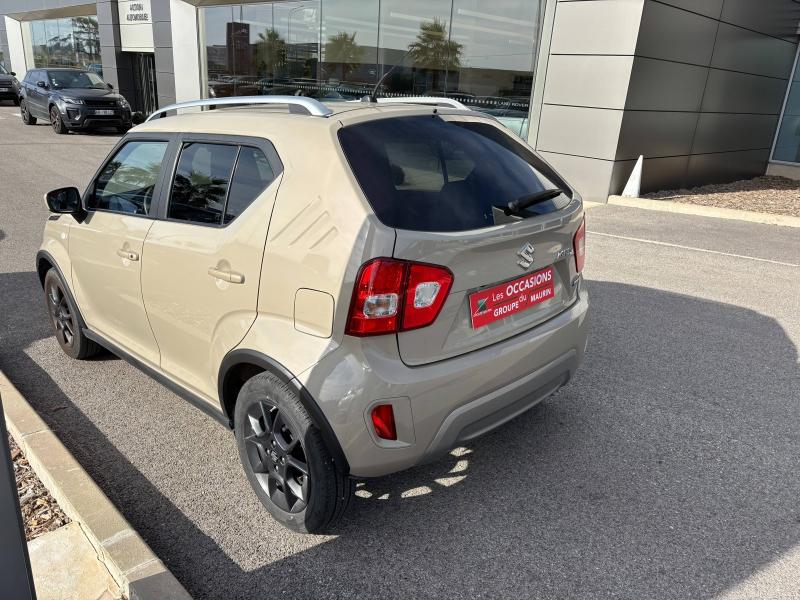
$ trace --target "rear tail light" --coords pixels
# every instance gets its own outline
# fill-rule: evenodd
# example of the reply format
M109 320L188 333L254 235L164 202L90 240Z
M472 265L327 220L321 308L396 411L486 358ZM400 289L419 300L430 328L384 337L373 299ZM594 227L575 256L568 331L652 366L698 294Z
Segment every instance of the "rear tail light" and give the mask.
M576 268L578 273L582 272L584 265L586 252L585 239L585 216L580 225L573 238L573 246Z
M378 258L365 263L360 269L354 290L346 330L346 334L358 336L380 335L424 327L435 321L449 293L453 280L453 275L448 269L438 266L386 258Z
M374 429L377 436L382 439L393 440L397 440L397 436L392 404L388 404L380 405L374 407L371 413L371 417Z

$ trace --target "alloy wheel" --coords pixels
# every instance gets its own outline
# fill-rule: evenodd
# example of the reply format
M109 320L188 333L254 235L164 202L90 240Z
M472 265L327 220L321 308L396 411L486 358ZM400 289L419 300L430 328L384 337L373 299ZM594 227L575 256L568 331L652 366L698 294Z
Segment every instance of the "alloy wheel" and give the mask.
M245 444L250 465L257 481L275 505L287 512L297 513L305 509L308 504L311 487L310 472L304 448L299 436L292 430L280 409L266 401L254 402L248 411L245 426Z
M75 321L66 297L62 289L55 282L51 282L47 293L50 312L51 317L56 330L56 335L60 343L67 347L72 347L74 342L75 326Z
M54 130L58 132L62 126L60 116L57 110L54 106L50 112L50 121L52 126Z

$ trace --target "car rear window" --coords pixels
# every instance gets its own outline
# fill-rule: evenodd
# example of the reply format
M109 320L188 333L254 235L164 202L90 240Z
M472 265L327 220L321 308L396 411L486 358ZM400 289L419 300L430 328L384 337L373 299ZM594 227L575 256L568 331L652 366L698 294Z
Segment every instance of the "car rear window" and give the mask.
M546 178L538 167L543 165L532 152L492 125L475 121L449 121L435 115L379 119L342 128L338 135L345 155L376 216L386 225L397 228L424 231L465 231L494 225L492 205L503 205L535 192L565 185L552 173ZM529 214L542 214L564 208L571 200L563 195L528 209Z

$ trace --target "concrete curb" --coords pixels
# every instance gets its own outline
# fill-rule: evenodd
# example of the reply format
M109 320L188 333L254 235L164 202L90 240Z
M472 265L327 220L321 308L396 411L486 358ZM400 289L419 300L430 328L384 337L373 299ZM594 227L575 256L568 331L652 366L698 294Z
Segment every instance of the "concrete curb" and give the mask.
M616 196L609 196L607 204L665 212L677 213L723 219L744 221L772 225L800 228L800 217L789 216L732 209L680 203L670 201Z
M0 391L9 431L28 459L35 472L68 516L80 526L114 579L129 600L191 600L191 597L172 574L131 526L3 373L0 370Z

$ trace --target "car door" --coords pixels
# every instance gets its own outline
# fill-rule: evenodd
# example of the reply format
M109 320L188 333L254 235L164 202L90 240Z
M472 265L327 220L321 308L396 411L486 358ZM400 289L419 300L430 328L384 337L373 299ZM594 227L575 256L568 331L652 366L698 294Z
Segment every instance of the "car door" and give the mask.
M255 319L262 261L269 223L282 169L272 144L261 139L218 136L183 136L172 179L161 217L150 229L144 244L142 285L145 307L161 353L161 368L167 374L207 399L216 399L218 367L222 356L239 343Z
M137 358L156 366L160 363L159 350L144 309L141 290L141 269L144 239L152 226L156 203L164 178L163 164L174 147L170 148L170 136L143 136L126 138L96 175L83 197L87 215L83 222L70 229L69 251L72 265L72 286L87 326Z
M46 83L46 77L43 71L37 70L32 73L29 81L26 85L26 103L30 114L35 117L42 117L42 112L43 94L47 91L43 88L38 86L38 82L42 81Z

